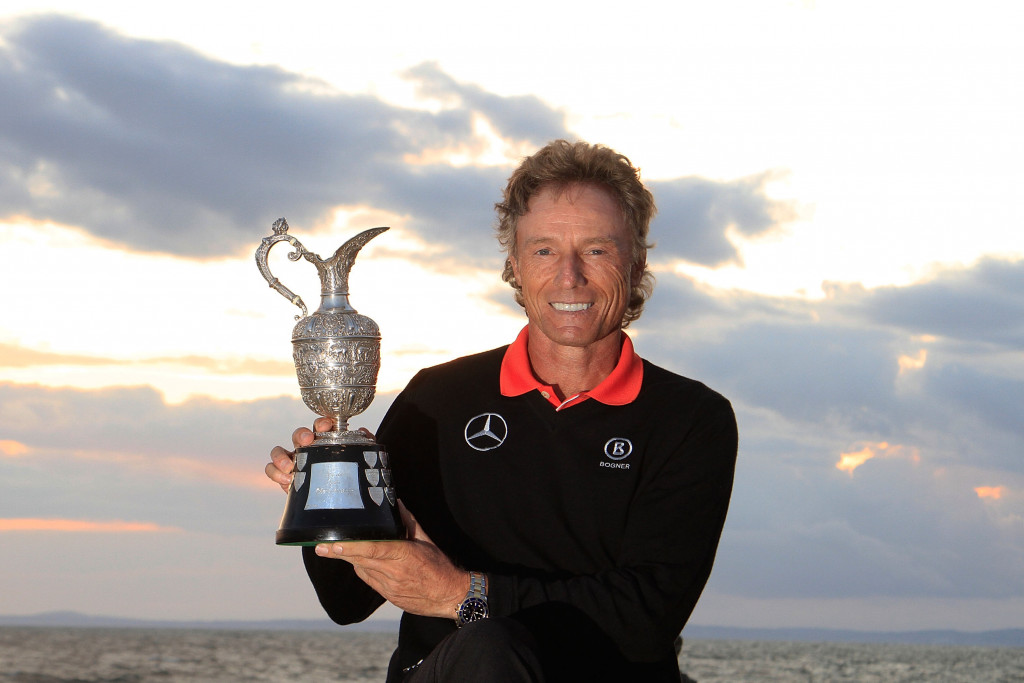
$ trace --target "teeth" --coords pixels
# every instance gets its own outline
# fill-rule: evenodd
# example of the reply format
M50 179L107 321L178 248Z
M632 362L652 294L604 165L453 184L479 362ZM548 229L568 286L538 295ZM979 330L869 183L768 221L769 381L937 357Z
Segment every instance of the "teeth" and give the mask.
M551 305L555 310L563 312L573 312L586 310L593 305L590 303L559 303L553 302Z

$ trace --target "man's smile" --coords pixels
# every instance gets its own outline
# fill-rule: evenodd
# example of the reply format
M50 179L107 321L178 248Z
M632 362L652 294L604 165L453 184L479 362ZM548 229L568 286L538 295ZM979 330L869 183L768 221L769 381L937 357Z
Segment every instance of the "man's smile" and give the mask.
M576 312L585 310L591 307L593 304L592 302L584 303L551 302L551 306L556 310L562 312Z

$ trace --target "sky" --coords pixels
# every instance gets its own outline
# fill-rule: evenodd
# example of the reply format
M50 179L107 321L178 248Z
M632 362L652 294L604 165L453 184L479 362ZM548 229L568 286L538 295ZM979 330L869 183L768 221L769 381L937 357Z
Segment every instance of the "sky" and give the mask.
M351 276L352 304L381 325L383 359L376 401L355 423L375 428L391 400L418 368L510 342L526 320L499 275L503 257L493 237L493 205L517 161L555 137L602 142L631 157L658 202L649 260L659 281L643 317L629 329L641 356L725 393L736 409L741 438L733 500L712 577L690 622L701 625L974 630L1024 627L1024 209L1021 204L1024 96L1024 13L1013 3L750 2L632 3L628 11L525 1L514 9L454 3L294 3L290 6L184 1L167 13L144 3L12 1L0 15L0 261L6 293L0 308L0 543L0 615L60 610L157 619L305 619L321 615L295 549L273 545L284 496L262 474L270 450L313 416L299 401L288 341L295 308L265 285L252 254L280 216L308 249L326 256L359 230L392 226L360 252ZM314 306L318 289L313 267L286 261L281 247L271 254L274 274Z

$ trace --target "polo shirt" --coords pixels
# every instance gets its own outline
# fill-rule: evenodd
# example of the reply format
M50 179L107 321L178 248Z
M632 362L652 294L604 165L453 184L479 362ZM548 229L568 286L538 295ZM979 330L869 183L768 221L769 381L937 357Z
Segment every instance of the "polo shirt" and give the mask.
M508 397L515 397L536 390L558 411L592 398L606 405L620 406L629 404L638 397L643 381L643 361L635 352L631 339L625 332L620 332L622 338L620 356L613 371L592 390L581 392L564 400L560 400L554 388L541 382L533 372L528 353L529 326L523 328L515 340L508 348L503 357L499 378L501 395Z

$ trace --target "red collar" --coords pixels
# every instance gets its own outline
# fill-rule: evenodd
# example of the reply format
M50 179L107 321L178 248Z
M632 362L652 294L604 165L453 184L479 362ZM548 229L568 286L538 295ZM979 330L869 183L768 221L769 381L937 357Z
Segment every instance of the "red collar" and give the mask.
M500 391L503 396L518 396L537 389L557 410L580 403L590 397L606 405L626 405L635 400L641 388L643 376L643 361L635 352L630 337L623 332L620 357L613 371L593 389L561 401L552 387L539 381L533 373L528 354L528 326L521 331L516 339L508 348L503 359L500 372Z

